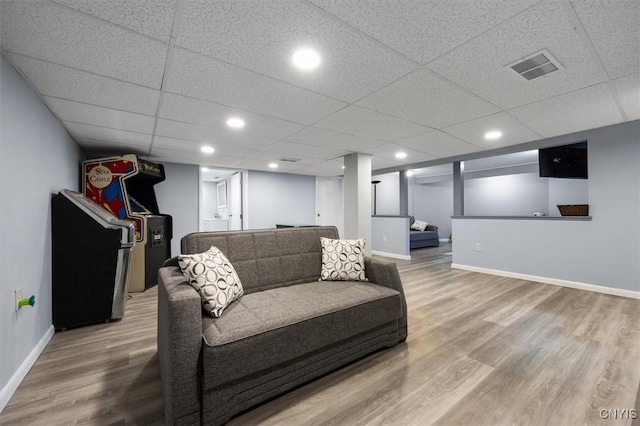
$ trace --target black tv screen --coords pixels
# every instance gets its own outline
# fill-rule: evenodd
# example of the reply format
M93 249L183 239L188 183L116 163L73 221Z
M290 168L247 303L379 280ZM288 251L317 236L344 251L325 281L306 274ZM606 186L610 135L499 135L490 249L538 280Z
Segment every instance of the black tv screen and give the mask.
M587 179L588 175L587 148L587 141L568 145L539 149L539 167L540 177Z

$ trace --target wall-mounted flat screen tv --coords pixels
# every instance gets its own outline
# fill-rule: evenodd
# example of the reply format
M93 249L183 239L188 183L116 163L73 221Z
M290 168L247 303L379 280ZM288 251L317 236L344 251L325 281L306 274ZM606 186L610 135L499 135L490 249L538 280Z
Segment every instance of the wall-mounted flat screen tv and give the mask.
M588 175L587 146L587 141L573 144L549 148L539 149L539 167L540 177L587 179Z

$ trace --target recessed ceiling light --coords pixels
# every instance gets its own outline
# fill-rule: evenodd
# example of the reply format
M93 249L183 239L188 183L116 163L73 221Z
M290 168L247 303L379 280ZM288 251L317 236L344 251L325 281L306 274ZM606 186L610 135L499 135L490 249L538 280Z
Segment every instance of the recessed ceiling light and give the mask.
M207 172L209 171L208 167L202 167L201 170L203 172Z
M243 119L235 117L234 117L227 119L226 123L229 127L237 129L243 128L245 126L245 122Z
M205 153L206 154L210 154L214 153L215 149L213 147L206 145L201 147L201 152Z
M401 151L396 153L395 156L398 159L405 159L407 157L407 153Z
M490 131L486 133L484 137L488 140L493 140L498 139L502 136L502 132L500 131Z
M278 164L274 162L270 163L269 163L268 167L273 169L278 168Z
M318 67L321 61L320 55L314 50L306 48L297 50L291 57L293 63L297 68L305 71L309 71L314 69Z

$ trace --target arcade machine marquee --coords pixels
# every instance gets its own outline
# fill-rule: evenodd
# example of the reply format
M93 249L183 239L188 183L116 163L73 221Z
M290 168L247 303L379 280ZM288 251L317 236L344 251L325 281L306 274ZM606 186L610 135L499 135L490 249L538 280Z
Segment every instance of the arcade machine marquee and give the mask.
M157 274L164 261L171 256L172 216L160 214L154 189L154 185L165 180L164 166L141 159L133 154L88 160L83 162L83 193L96 203L102 206L119 218L132 220L135 224L135 243L132 252L129 292L140 292L157 284Z

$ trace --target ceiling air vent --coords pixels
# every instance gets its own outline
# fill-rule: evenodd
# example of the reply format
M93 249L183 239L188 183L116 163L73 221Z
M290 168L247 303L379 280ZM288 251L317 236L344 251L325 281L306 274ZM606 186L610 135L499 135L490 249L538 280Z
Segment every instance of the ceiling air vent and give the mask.
M278 158L277 161L282 162L295 163L301 160L302 159L294 158L280 157L282 158Z
M509 67L527 80L531 80L561 69L561 64L546 50L545 50L529 56L524 59L512 64L506 65Z

